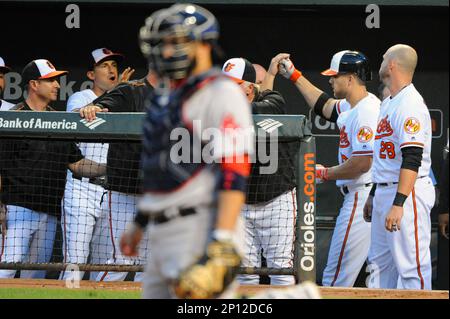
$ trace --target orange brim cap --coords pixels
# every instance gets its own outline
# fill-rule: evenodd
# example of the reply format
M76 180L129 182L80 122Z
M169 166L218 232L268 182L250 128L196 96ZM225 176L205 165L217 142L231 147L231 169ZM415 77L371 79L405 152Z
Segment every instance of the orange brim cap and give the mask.
M47 79L61 76L69 73L67 72L69 71L53 71L55 72L51 72L45 75L38 78L39 79Z
M330 69L328 69L320 73L323 75L326 76L334 76L338 74L338 72L334 70Z

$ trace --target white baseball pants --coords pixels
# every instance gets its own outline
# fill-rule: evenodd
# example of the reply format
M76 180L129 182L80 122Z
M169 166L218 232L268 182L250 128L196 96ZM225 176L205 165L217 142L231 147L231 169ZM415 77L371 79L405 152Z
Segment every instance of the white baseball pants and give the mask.
M145 265L148 252L148 235L146 234L141 242L139 249L139 256L135 257L127 257L122 254L120 248L120 239L127 226L127 224L133 222L137 211L136 211L138 196L136 195L122 193L113 191L109 191L107 200L109 208L110 240L108 244L109 257L107 263L108 264L121 265ZM97 281L123 281L126 277L128 273L126 272L108 272L100 272L97 277ZM142 281L142 273L137 273L133 281Z
M369 254L369 265L371 272L369 283L369 288L379 288L394 289L400 286L404 289L431 289L432 269L430 252L431 232L431 226L430 213L435 201L435 191L431 180L428 176L417 179L413 190L405 202L403 208L403 215L400 225L401 230L396 232L390 232L385 229L385 220L390 211L397 190L398 184L387 186L378 186L375 195L372 216L372 242Z
M61 222L63 237L63 252L64 262L70 264L87 263L90 255L90 263L95 264L106 264L109 257L109 232L108 197L106 192L103 187L89 183L88 181L80 181L74 178L72 181L68 181L66 185ZM65 280L71 278L71 272L61 272L61 278ZM90 272L90 279L94 280L98 277L98 272ZM84 272L80 272L79 277L83 278Z
M296 195L294 190L282 194L266 205L244 205L242 212L245 223L245 251L244 258L242 263L243 267L261 267L261 251L266 259L268 268L289 268L293 267L293 258L296 215ZM294 276L288 275L270 275L271 285L288 285L295 284L295 280ZM246 285L259 284L259 275L240 275L238 278L239 282Z
M364 221L363 214L363 209L372 186L359 185L361 186L350 187L345 195L343 204L338 215L329 250L327 262L325 269L323 273L322 286L352 287L354 284L363 265L367 258L370 245L371 224Z
M13 263L23 262L38 263L49 263L51 258L56 230L57 222L57 218L44 213L34 211L20 206L7 205L7 234L4 242L3 253L0 257L0 262ZM36 278L41 279L45 278L45 271L40 270L38 271L32 270L24 271L21 271L21 278ZM17 270L0 270L0 278L14 278Z

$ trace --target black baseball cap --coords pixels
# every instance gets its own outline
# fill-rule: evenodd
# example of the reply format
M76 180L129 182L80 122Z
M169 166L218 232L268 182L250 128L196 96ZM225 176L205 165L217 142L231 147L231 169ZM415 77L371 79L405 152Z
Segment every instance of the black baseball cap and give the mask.
M48 60L44 59L38 59L32 61L25 66L22 72L22 82L25 86L31 80L37 80L54 78L59 77L63 75L68 74L68 71L60 71L55 68Z

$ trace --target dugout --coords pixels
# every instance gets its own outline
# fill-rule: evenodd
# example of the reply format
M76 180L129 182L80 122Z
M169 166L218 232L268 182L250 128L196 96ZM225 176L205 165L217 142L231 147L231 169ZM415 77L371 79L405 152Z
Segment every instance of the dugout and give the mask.
M366 5L372 1L352 0L287 0L275 1L253 0L237 0L225 1L203 0L195 3L203 4L215 14L220 22L222 31L221 44L228 57L243 56L255 63L268 65L272 56L279 52L290 52L297 67L313 82L330 94L329 85L319 72L328 67L332 54L343 49L352 48L362 50L371 60L373 69L377 71L384 51L391 45L400 42L407 43L418 49L419 61L414 83L427 102L433 121L433 172L439 177L442 149L448 138L449 81L448 72L448 0L416 0L380 1L380 28L368 29L365 23L367 18ZM105 46L126 54L126 66L131 65L137 69L135 79L145 74L145 62L140 53L137 43L137 31L147 15L169 2L150 3L144 0L112 1L86 0L76 2L81 9L80 28L68 29L65 25L67 4L73 1L2 1L0 5L4 25L10 27L2 35L0 54L14 70L20 72L24 65L34 58L49 58L58 68L70 70L70 74L62 81L61 102L55 106L62 110L69 93L78 90L85 81L85 62L91 49ZM341 196L332 184L318 187L317 227L319 251L317 258L319 281L326 259L326 253ZM317 161L329 166L336 161L337 130L333 125L311 117L317 148ZM274 87L283 94L288 103L290 113L311 116L303 99L289 82L277 77ZM7 100L19 101L23 92L17 85L18 74L9 74L13 85L4 93ZM432 241L433 266L437 266L437 247L438 237L434 226ZM371 92L376 93L378 83L375 79L368 88ZM15 27L18 21L29 21L20 27Z

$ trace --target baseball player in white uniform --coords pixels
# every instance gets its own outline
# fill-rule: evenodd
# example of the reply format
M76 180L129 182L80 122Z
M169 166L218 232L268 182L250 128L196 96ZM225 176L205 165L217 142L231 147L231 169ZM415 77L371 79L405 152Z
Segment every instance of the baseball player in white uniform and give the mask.
M239 87L221 73L220 69L212 68L211 54L217 44L218 26L215 17L208 11L198 6L189 4L178 4L169 8L158 11L146 19L146 24L141 30L140 37L142 50L161 79L167 78L176 85L167 92L156 90L148 109L144 127L144 151L142 163L144 172L144 194L136 220L122 237L121 246L124 253L133 254L142 235L145 223L150 222L150 253L144 281L144 298L207 298L219 296L233 280L240 258L235 244L237 223L245 197L246 179L250 172L250 157L253 146L252 118L249 105ZM168 140L173 128L179 133L188 131L190 136L183 145L191 147L193 143L200 142L211 151L213 162L209 161L195 149L193 155L202 157L200 161L184 160L175 165L169 153L176 142ZM250 143L239 143L237 138L249 138ZM210 135L213 131L219 134L212 140Z
M5 65L5 61L1 56L0 59L0 111L5 111L10 109L15 105L2 99L3 98L3 94L5 87L5 75L12 70L11 69L11 68Z
M90 255L90 264L104 264L108 261L109 223L106 207L107 201L101 178L83 178L74 175L68 170L64 199L63 212L61 223L63 234L63 257L65 263L74 264L86 264ZM67 111L72 112L90 103L98 97L115 87L119 82L118 65L123 59L123 55L113 52L106 48L100 48L92 51L91 67L87 73L87 77L93 82L93 88L80 91L71 95L67 103ZM81 142L78 146L85 158L101 163L106 164L107 160L108 143L87 143ZM127 80L134 70L127 68L122 75L121 80ZM62 272L61 279L67 279L72 276L72 272ZM90 280L95 280L99 273L93 271L90 275ZM79 277L83 277L82 271Z
M391 96L382 101L374 145L373 178L376 185L375 197L369 197L365 209L365 217L372 222L372 237L369 255L369 264L371 272L369 288L431 289L432 270L430 252L431 230L430 212L435 202L435 192L429 173L431 162L430 154L432 133L430 115L422 97L412 83L413 76L417 62L417 54L413 48L407 45L394 45L385 52L379 72L380 78L389 89Z
M336 53L332 58L330 68L322 72L322 75L329 76L334 95L337 99L333 99L313 85L294 67L288 55L279 54L278 59L280 63L280 74L293 81L315 113L330 121L337 122L340 132L338 159L339 165L331 167L316 166L316 173L317 182L336 180L336 184L345 198L337 218L328 256L327 264L323 274L322 282L323 286L353 286L361 269L367 257L370 244L370 224L364 221L363 214L363 208L372 186L371 168L373 152L373 146L380 102L378 98L366 90L366 81L371 81L371 73L368 59L362 52L345 50Z

